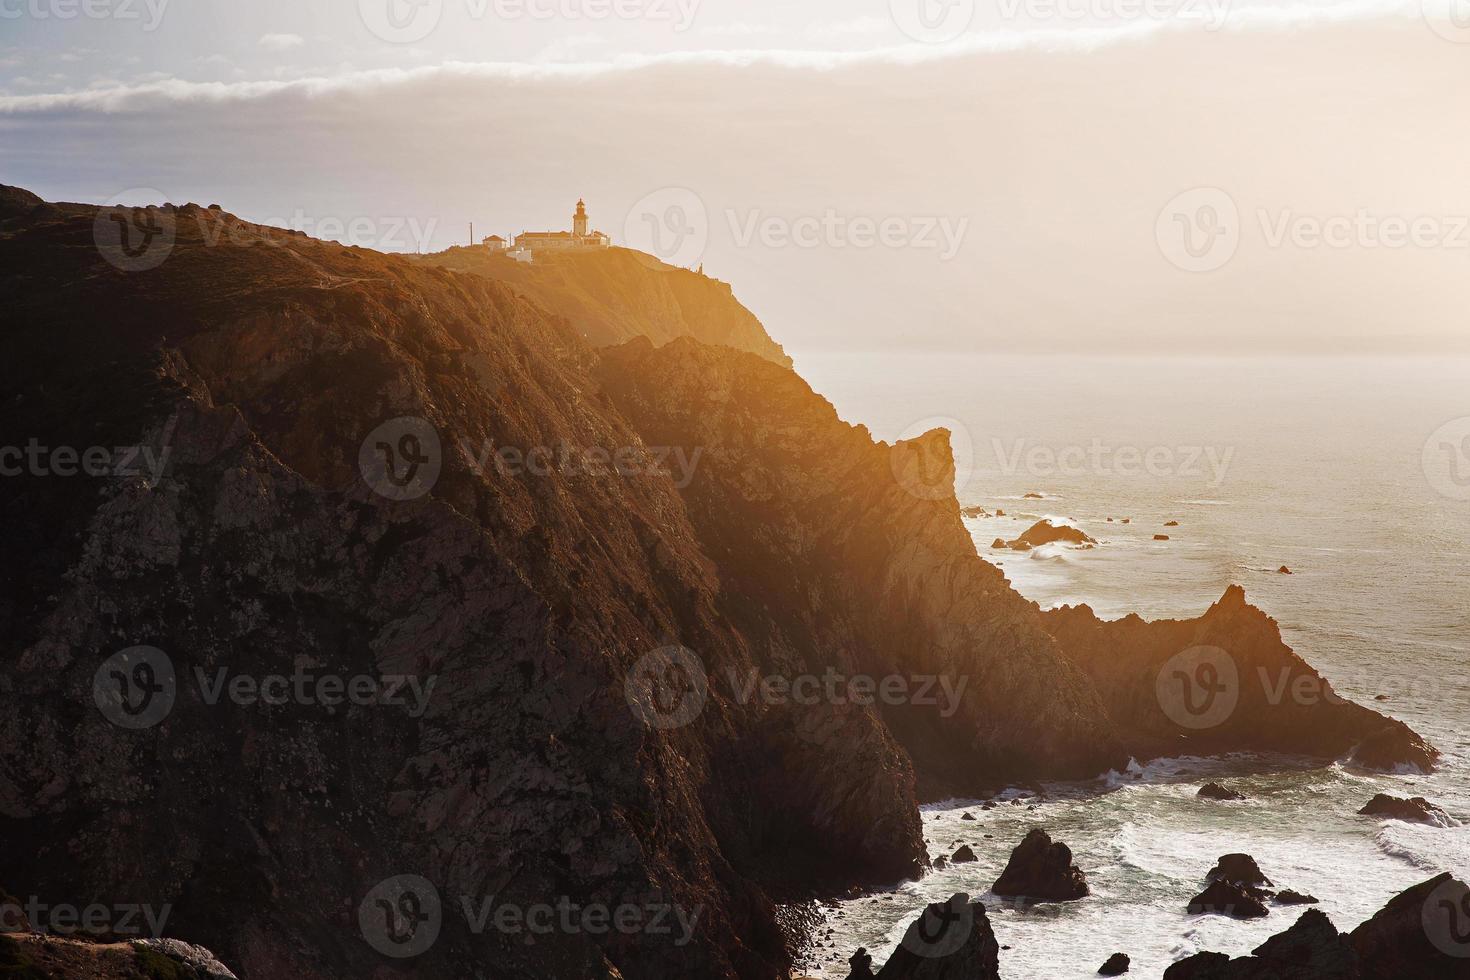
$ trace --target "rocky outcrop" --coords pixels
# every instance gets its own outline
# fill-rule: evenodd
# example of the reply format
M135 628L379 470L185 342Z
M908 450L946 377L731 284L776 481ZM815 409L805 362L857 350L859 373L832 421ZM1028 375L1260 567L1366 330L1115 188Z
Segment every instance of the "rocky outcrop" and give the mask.
M1405 725L1340 697L1328 682L1282 642L1277 622L1246 602L1244 590L1234 585L1199 619L1147 622L1135 615L1103 622L1085 605L1043 612L1042 621L1071 659L1090 675L1126 745L1141 759L1186 754L1208 755L1231 750L1277 751L1335 760L1353 756L1357 764L1385 771L1401 767L1431 770L1440 754Z
M1273 883L1264 875L1254 858L1246 854L1234 853L1222 856L1206 876L1209 881L1222 881L1250 888L1270 888Z
M42 199L34 194L21 188L5 185L0 185L0 221L10 218L25 215L44 204Z
M1191 915L1221 915L1239 919L1259 918L1268 915L1269 911L1262 900L1262 893L1256 889L1224 881L1214 881L1200 894L1189 901L1186 912Z
M479 275L508 285L553 314L565 318L571 329L594 347L614 345L643 336L660 345L678 337L690 337L707 344L722 345L753 353L789 368L793 362L755 316L735 298L730 285L697 272L666 264L647 254L624 248L538 253L533 263L521 263L484 249L463 247L414 259L424 264Z
M1421 797L1404 798L1382 793L1375 795L1371 801L1357 812L1362 815L1449 828L1455 824L1442 808Z
M1401 893L1371 919L1356 928L1350 936L1352 946L1361 961L1362 980L1393 980L1410 977L1420 980L1461 980L1470 974L1470 886L1448 874L1442 874Z
M998 946L984 906L978 902L971 902L967 894L957 893L946 902L931 904L907 929L902 940L876 975L879 980L999 980ZM870 969L871 957L862 949L849 961L854 967L849 980L874 976Z
M1045 831L1038 828L1030 831L1022 842L1013 851L1005 869L992 887L993 893L999 896L1024 898L1035 901L1070 901L1088 896L1089 889L1084 872L1074 864L1071 851L1065 844L1053 841Z
M1015 550L1028 550L1054 543L1062 543L1081 546L1091 546L1096 544L1095 540L1079 529L1066 525L1053 525L1049 519L1042 519L1030 527L1017 538L1005 543L1006 547Z
M1131 960L1129 956L1123 953L1113 953L1097 971L1097 976L1113 977L1127 974L1131 967Z
M0 933L0 976L17 980L133 980L140 977L161 980L237 980L236 975L204 948L170 939L148 939L129 941L90 940L28 931Z
M1221 801L1242 801L1246 799L1246 795L1213 782L1209 782L1200 788L1196 795L1200 798Z
M1290 929L1269 939L1254 950L1252 956L1233 959L1217 952L1202 952L1172 965L1164 974L1165 980L1398 980L1460 980L1470 974L1470 935L1465 924L1470 921L1470 887L1446 874L1416 886L1395 897L1384 909L1349 935L1340 934L1324 913L1314 909L1305 911Z

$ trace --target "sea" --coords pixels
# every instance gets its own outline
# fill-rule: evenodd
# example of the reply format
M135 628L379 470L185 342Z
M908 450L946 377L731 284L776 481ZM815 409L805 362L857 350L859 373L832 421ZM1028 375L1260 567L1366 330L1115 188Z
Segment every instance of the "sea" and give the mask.
M1470 359L1451 357L1159 357L809 351L794 353L798 371L846 419L888 442L942 426L952 433L960 502L995 516L964 519L980 555L999 566L1019 593L1047 608L1086 602L1104 619L1137 613L1148 619L1197 617L1233 583L1278 622L1286 642L1329 679L1339 693L1409 723L1445 754L1437 773L1376 775L1279 755L1166 759L1081 782L1008 788L992 810L964 798L924 806L922 817L931 857L971 844L979 860L887 886L827 908L819 948L804 970L812 977L845 978L851 952L865 946L880 965L925 906L962 891L987 905L1007 980L1090 978L1115 951L1131 956L1131 977L1158 978L1170 964L1204 949L1241 956L1295 922L1301 908L1278 908L1255 922L1185 914L1219 855L1249 852L1277 886L1311 894L1341 931L1352 930L1402 890L1446 870L1470 881ZM989 893L1014 846L1035 826L1069 845L1091 884L1092 896L1078 902L1025 906ZM1356 812L1377 792L1424 796L1445 809L1458 826L1432 827L1360 817ZM1012 539L1042 517L1078 526L1100 542L1092 549L1049 546L1027 553L992 550L994 538ZM1224 804L1199 800L1195 792L1210 779L1244 792L1248 801Z

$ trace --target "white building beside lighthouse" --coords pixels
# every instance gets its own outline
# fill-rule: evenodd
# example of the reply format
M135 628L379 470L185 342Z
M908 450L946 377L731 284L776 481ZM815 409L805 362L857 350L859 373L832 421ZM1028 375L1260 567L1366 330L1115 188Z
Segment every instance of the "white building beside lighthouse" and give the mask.
M584 200L578 200L573 217L571 231L524 232L516 236L514 243L516 248L532 251L604 248L611 246L610 236L600 231L589 231L589 221Z

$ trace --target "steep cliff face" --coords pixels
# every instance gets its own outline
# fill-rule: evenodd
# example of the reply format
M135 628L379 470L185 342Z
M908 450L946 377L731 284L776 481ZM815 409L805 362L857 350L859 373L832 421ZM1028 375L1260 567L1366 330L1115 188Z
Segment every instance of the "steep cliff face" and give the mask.
M673 641L701 650L711 671L752 667L747 641L718 614L721 571L702 554L674 482L586 376L593 354L558 321L493 281L273 232L197 207L133 217L169 228L171 251L157 268L122 272L96 242L95 209L59 205L0 225L0 315L13 355L1 372L6 446L42 446L44 466L0 481L0 502L18 521L4 565L0 808L5 876L53 902L80 895L174 906L170 933L206 943L247 977L367 975L384 963L358 910L387 880L414 875L416 908L436 907L437 940L410 962L419 975L534 977L645 976L777 977L788 961L769 895L791 889L794 871L809 881L882 881L917 872L923 853L909 761L875 718L803 716L818 737L767 725L759 708L717 697L681 727L651 724L630 707L626 678L647 654ZM437 685L422 704L235 703L211 684L301 674L383 682L399 676ZM162 652L146 682L172 676L170 711L131 728L96 701L114 655L142 644ZM532 938L467 913L561 903L642 910L644 929L559 930ZM383 478L383 450L425 456L422 496ZM113 472L88 478L50 449L105 447ZM628 475L588 462L593 449L628 463Z
M538 252L533 263L520 263L482 248L458 248L416 259L424 264L478 274L510 285L552 313L565 317L571 327L593 346L615 345L640 336L661 344L678 337L691 337L707 344L722 345L749 352L790 368L791 360L754 315L735 298L729 284L660 261L647 254L622 248L565 252Z
M265 229L201 207L115 213L74 205L22 205L0 214L0 317L11 355L0 366L0 503L12 520L0 580L0 789L0 879L52 902L84 897L172 906L169 934L209 946L242 977L428 976L781 978L790 962L775 900L920 874L925 862L917 799L1043 776L1090 775L1161 744L1161 735L1122 717L1143 668L1111 650L1121 644L1152 663L1199 631L1163 624L1116 627L1072 615L1044 617L977 556L958 516L948 442L942 431L891 447L850 425L777 359L683 337L641 338L600 351L510 283ZM630 911L629 928L512 928L499 912L566 906ZM1380 715L1332 705L1319 717L1352 738L1384 729ZM321 677L367 683L368 699L327 703ZM1261 624L1239 610L1209 635L1258 637ZM1253 746L1248 731L1224 727L1213 747ZM1292 664L1290 650L1261 641L1259 663ZM263 700L235 696L240 679L279 692Z

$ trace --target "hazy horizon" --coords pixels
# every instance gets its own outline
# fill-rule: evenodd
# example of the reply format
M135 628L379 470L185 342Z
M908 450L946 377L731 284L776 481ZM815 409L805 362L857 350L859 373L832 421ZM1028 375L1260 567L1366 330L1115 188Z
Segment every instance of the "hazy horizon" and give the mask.
M0 19L0 178L53 200L217 203L243 217L388 251L439 250L475 236L567 227L575 200L586 198L593 225L623 243L722 278L790 349L1070 350L1150 352L1470 352L1459 287L1470 264L1470 196L1457 167L1470 145L1454 110L1467 75L1470 32L1413 4L1318 3L1276 7L1197 0L1124 6L1079 0L956 1L968 28L946 43L925 43L906 2L804 5L801 18L779 3L626 0L635 16L594 19L581 4L429 3L439 16L424 38L386 41L372 3L283 5L210 12L136 0L137 22L27 17ZM202 56L201 36L221 49Z

